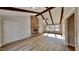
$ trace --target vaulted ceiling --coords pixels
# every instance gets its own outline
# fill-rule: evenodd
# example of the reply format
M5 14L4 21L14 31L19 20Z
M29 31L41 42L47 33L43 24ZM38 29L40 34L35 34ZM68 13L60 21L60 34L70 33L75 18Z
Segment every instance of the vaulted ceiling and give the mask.
M18 8L26 10L36 11L37 12L41 12L47 9L44 7L16 7Z
M54 24L61 23L63 17L64 11L62 7L55 7L57 8L53 7L34 7L36 8L28 7L0 7L0 15L14 15L27 16L32 16L33 15L37 17L42 20L44 24ZM71 9L71 8L70 7L70 9Z

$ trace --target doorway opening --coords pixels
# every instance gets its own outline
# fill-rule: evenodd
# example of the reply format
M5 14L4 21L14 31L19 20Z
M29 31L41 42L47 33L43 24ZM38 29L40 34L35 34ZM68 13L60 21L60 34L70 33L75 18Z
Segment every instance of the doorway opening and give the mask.
M71 16L67 18L67 37L68 43L68 47L73 47L75 51L75 14L72 14Z

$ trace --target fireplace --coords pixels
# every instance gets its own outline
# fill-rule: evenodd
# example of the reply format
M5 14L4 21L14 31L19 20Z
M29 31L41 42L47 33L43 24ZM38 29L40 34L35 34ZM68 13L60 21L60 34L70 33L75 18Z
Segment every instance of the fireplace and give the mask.
M33 34L38 34L38 29L33 29Z
M39 19L37 17L33 16L31 16L31 24L32 36L40 34L39 33L39 29L38 31L39 27Z

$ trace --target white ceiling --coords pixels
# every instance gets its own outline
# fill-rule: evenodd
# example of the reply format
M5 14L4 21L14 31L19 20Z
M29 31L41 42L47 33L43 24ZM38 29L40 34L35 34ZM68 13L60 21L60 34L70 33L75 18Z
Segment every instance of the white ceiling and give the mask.
M39 15L38 17L40 22L45 25L46 25L45 20Z
M16 15L14 16L19 15L24 16L28 16L37 15L34 13L22 12L16 11L4 10L0 9L0 15L14 15L12 16ZM27 10L38 12L41 12L47 8L41 7L35 7L35 9L34 9L31 7L15 7L17 8Z
M43 12L44 18L45 18L48 23L48 24L52 24L52 22L48 11L44 13ZM48 19L46 19L46 18L47 18Z
M52 8L51 12L54 24L60 23L61 10L61 7L57 7L53 9ZM74 7L64 7L63 19L69 16L75 9ZM51 20L48 12L47 12L42 15L46 18L48 18L47 22L49 23L47 24L51 24ZM39 19L41 19L40 17Z
M2 16L7 15L9 15L18 16L16 15L21 16L28 16L35 15L37 14L31 13L20 12L18 11L19 12L7 10L1 10L0 8L0 15L4 15Z
M58 8L55 8L49 11L51 11L52 19L53 17L53 22L56 24L60 22L61 11L61 7L56 7ZM43 12L43 15L46 19L47 17L47 20L48 24L52 24L51 18L50 17L49 12L45 12L44 14Z
M30 10L32 11L41 12L43 11L47 8L44 7L15 7L18 8L26 10Z
M1 10L0 8L0 15L8 15L12 16L10 15L14 16L18 16L16 15L21 16L28 16L37 15L35 13L31 13L23 12L15 11L5 10ZM51 12L54 23L59 23L61 12L61 8L53 8L55 9L51 10ZM36 7L34 8L30 7L15 7L17 8L27 10L38 12L41 12L45 10L47 8L43 7ZM49 12L45 12L44 14L43 12L43 16L48 19L46 21L49 23L47 24L52 24L52 22L50 17ZM45 22L44 21L44 23L45 23Z
M1 10L0 8L0 15L9 15L18 16L16 15L23 16L28 16L37 15L34 13L21 12L17 11L19 12L7 10ZM51 12L54 24L55 23L59 23L60 21L61 11L61 7L57 7L53 9L52 8ZM47 8L44 7L35 7L35 9L34 9L31 7L15 7L18 8L28 10L39 12L41 12ZM46 19L47 17L47 20L48 24L52 24L51 18L50 17L49 12L45 12L47 13L43 13L43 15ZM70 7L66 8L68 7L63 8L65 9L64 12L64 16L67 16L68 12L69 14L70 12L73 8L68 8ZM38 18L42 20L41 16ZM43 22L45 23L44 20Z
M52 10L51 11L52 16L54 24L55 23L60 23L61 11L62 8L60 7L56 7L58 8L55 8Z

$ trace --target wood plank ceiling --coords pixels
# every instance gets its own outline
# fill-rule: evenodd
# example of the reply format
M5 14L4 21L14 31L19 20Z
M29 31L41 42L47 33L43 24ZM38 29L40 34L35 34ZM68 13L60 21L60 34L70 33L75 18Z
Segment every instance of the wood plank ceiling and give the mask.
M44 8L43 7L38 7L37 10L34 11L35 10L29 7L24 7L24 8L21 7L21 8L18 8L18 7L0 7L0 10L9 10L9 11L16 11L16 12L25 12L25 13L32 13L37 15L35 15L36 17L41 16L42 18L48 26L48 24L51 24L48 22L50 20L52 24L56 24L54 22L55 19L54 19L55 17L53 18L54 14L56 14L56 13L53 13L54 11L51 10L53 10L56 9L56 7L44 7ZM64 8L63 7L62 8L60 7L61 8L60 21L59 24L61 24L62 21L62 18L63 18L63 12L65 11L63 10ZM47 11L49 14L48 14L50 18L50 19L45 17L45 15L44 15ZM28 9L30 9L29 11ZM40 11L39 13L38 11ZM45 20L48 19L48 20ZM37 10L39 10L37 11ZM26 8L26 9L25 9ZM41 8L42 8L42 9ZM32 9L32 10L31 9ZM57 17L56 18L57 18Z

